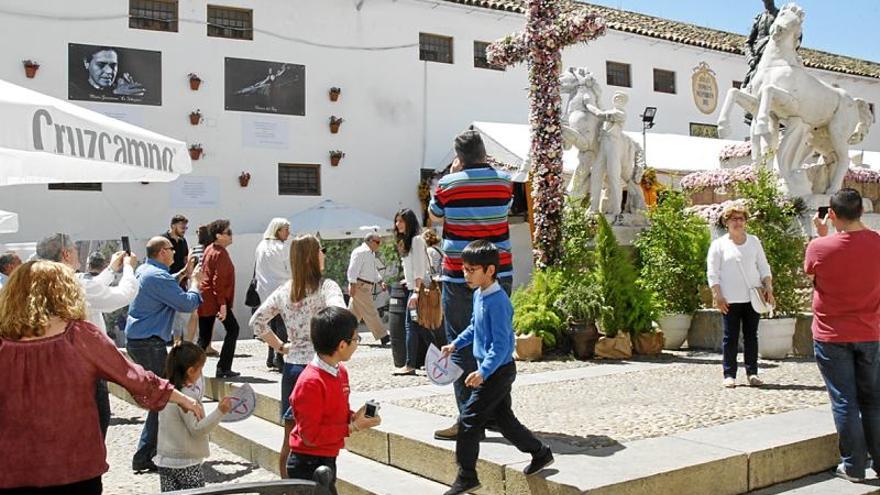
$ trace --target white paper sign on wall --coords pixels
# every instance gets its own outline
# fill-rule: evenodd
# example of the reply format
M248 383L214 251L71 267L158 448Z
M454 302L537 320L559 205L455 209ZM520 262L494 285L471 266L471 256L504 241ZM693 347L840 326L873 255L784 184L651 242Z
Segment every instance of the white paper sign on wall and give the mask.
M172 208L215 208L219 206L219 177L189 176L181 176L170 184L170 202Z
M282 117L269 117L258 115L242 115L242 143L244 147L274 149L289 149L289 124L287 119Z

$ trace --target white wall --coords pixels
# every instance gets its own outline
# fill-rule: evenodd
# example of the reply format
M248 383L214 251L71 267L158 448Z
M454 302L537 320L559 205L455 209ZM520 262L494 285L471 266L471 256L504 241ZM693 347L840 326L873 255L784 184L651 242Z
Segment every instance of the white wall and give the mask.
M235 233L259 233L272 216L285 216L329 198L390 218L400 206L415 208L419 167L437 167L448 153L453 136L473 120L527 123L527 75L523 64L503 72L472 67L473 40L490 41L523 28L523 16L425 0L367 0L359 12L351 0L300 0L295 2L246 0L223 1L226 5L254 9L255 38L253 42L206 37L206 0L180 0L179 33L128 29L126 0L79 0L75 2L4 0L3 11L41 14L40 18L0 14L0 44L5 47L0 62L0 78L61 98L67 97L67 43L103 44L162 51L163 103L161 107L90 103L89 108L122 110L147 128L190 142L202 142L207 156L195 162L193 175L220 178L220 207L204 209L172 208L167 184L105 184L103 193L47 191L45 186L15 186L0 189L0 208L20 213L21 232L0 237L0 243L33 240L53 231L66 231L82 239L143 238L164 231L173 213L187 214L193 226L220 217L230 218ZM628 130L640 130L638 115L645 106L658 106L656 132L687 134L689 122L715 123L718 114L701 115L692 101L690 81L693 66L705 60L716 73L722 96L733 80L741 80L745 63L742 57L612 31L593 43L565 49L564 65L588 66L604 82L606 59L632 64L634 88L624 89L630 94ZM250 58L306 65L306 116L279 116L223 110L223 57ZM417 44L419 31L454 36L454 65L418 61L418 47L384 51L365 51L323 48L271 36L265 32L338 46L379 46ZM322 197L277 196L277 167L277 163L321 163ZM242 118L256 115L288 122L289 150L248 149L242 145ZM880 103L880 81L821 72L821 76L868 100ZM652 68L676 71L678 95L653 93ZM238 241L233 253L242 281L252 265L252 247ZM25 79L21 59L36 59L41 65L36 79ZM346 118L338 135L329 134L327 121L331 114ZM339 148L347 153L339 167L329 167L327 152ZM186 74L196 72L205 80L199 92L189 90ZM198 107L207 121L196 128L189 124L187 114ZM880 151L880 130L874 129L863 148ZM119 14L112 20L58 20L50 17L87 17ZM330 103L326 92L333 85L343 89L338 103ZM250 187L241 189L236 179L241 171L251 172ZM606 103L615 88L605 88Z

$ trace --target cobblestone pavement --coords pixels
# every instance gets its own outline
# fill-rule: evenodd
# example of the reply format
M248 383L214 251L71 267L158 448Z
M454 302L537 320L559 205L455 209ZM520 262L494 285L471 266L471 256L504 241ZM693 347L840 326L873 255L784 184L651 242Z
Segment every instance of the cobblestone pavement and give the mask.
M648 370L514 388L512 395L515 414L521 421L535 432L576 449L609 446L619 442L660 436L828 403L828 397L816 365L812 360L760 361L760 377L768 384L761 388L745 387L744 370L740 370L736 389L723 389L720 355L711 353L677 352L665 354L656 360L671 365ZM450 417L458 414L453 398L448 394L419 399L400 400L396 404Z
M113 415L107 437L107 461L110 467L109 471L103 475L104 494L108 495L151 494L160 492L159 477L157 473L134 474L131 470L131 458L135 451L145 416L144 411L111 395L111 407ZM277 476L211 443L211 456L203 465L207 484L228 483L238 483L275 480Z

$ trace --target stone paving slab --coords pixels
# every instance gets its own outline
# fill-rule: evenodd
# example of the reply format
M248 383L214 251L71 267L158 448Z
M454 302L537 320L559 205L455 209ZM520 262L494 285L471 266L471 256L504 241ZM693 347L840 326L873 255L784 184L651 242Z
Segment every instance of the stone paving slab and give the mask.
M880 480L876 479L868 480L864 483L854 483L834 477L831 473L822 473L751 492L748 495L864 495L880 493Z

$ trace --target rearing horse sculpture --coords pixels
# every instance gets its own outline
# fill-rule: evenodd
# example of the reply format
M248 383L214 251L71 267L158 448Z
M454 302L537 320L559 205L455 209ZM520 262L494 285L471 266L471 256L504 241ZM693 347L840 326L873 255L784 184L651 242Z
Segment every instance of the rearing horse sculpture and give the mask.
M769 152L775 153L777 168L791 197L808 196L814 192L832 194L841 188L849 165L849 145L862 142L873 119L868 104L863 100L851 97L846 91L828 84L807 72L797 51L805 15L802 8L791 2L780 10L770 30L770 38L752 80L746 88L729 90L718 121L720 137L727 137L730 133L730 113L735 103L754 116L750 131L753 158L757 163ZM802 164L814 150L822 155L829 170L829 180L824 190L814 191ZM786 126L780 141L780 123Z

